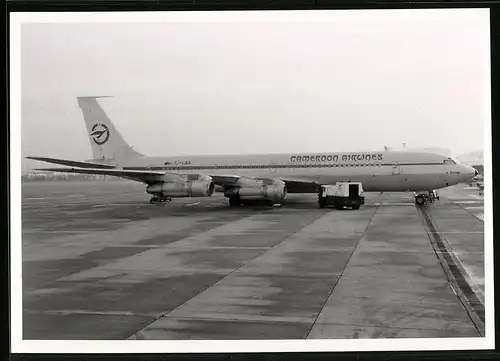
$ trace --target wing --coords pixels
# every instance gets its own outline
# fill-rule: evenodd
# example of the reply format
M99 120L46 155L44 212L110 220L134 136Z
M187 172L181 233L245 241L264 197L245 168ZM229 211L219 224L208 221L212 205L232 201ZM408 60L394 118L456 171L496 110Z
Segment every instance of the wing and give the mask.
M86 174L93 174L114 176L137 181L149 184L157 182L182 180L186 180L186 175L171 173L165 171L145 170L125 170L117 168L111 169L89 168L42 168L34 170L41 171L45 171L69 173Z
M41 157L31 157L25 157L28 159L47 162L50 163L74 167L87 168L94 168L111 169L116 168L116 166L108 164L86 161L78 161L62 159L55 158Z
M106 175L119 177L149 184L160 182L184 181L193 179L199 176L196 174L185 174L173 173L162 170L134 169L124 169L111 165L88 161L76 161L63 159L42 157L26 157L29 159L37 160L62 165L70 166L70 168L48 168L34 169L38 171L45 171L69 173ZM215 184L224 188L229 188L243 185L247 183L252 184L258 182L263 185L269 185L277 181L286 182L288 193L314 193L318 191L318 184L313 181L294 179L286 179L278 178L242 176L230 174L224 175L208 175L214 180Z

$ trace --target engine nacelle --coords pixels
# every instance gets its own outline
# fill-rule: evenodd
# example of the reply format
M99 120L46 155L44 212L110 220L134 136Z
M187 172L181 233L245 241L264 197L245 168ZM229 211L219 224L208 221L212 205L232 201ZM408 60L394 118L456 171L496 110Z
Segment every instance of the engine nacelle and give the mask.
M158 195L175 198L180 197L207 197L212 196L215 192L215 184L211 177L200 177L197 179L184 182L167 182L154 184L147 187L146 192L150 194Z
M242 200L271 200L278 203L284 201L287 196L287 190L285 182L275 182L269 185L262 185L256 186L244 185L226 190L224 194L228 198L237 196Z

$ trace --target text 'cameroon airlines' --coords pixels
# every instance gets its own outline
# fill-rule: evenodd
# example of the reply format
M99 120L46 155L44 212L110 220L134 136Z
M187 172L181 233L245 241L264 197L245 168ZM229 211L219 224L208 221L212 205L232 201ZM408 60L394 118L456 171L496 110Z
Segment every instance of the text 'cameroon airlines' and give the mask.
M328 153L302 153L280 154L196 156L176 157L148 157L139 153L127 144L99 104L95 97L76 97L82 111L91 145L93 160L81 161L42 157L31 157L27 158L67 166L67 168L46 168L37 170L114 176L145 183L147 193L151 195L150 203L163 202L178 197L211 197L217 188L224 192L231 206L239 206L255 200L270 204L283 204L288 193L318 193L322 185L333 185L339 182L361 182L364 192L415 192L415 202L423 203L436 197L434 190L454 185L469 180L478 174L474 168L458 163L452 158L430 153L404 151Z

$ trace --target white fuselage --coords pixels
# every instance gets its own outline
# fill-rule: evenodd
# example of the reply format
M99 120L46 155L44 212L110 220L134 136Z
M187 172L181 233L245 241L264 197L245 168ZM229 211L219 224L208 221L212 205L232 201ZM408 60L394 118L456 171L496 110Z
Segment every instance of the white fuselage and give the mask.
M471 167L459 164L447 157L430 153L394 152L382 152L295 154L228 155L169 157L145 157L126 162L120 162L120 167L135 169L163 169L173 173L193 173L217 176L233 175L266 178L282 179L286 182L303 182L318 184L334 184L340 181L362 182L365 192L390 192L423 191L444 188L471 179L475 174L475 170ZM301 191L290 189L291 193L315 192L315 190Z

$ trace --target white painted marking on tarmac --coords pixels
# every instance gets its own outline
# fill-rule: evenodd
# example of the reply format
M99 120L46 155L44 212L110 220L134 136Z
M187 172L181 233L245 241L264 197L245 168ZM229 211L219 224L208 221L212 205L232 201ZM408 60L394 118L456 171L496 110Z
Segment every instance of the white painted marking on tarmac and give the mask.
M194 203L188 203L183 205L189 207L195 206L199 204L200 204L200 202L196 202Z

